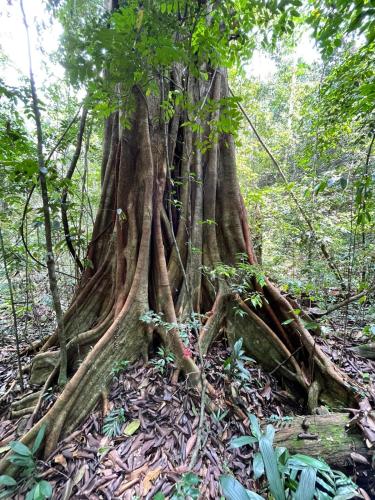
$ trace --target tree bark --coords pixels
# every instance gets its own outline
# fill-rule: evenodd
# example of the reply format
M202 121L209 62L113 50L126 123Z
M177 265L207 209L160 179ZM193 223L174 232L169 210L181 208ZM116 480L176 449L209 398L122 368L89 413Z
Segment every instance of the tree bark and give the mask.
M375 359L375 342L372 342L365 344L354 347L352 350L362 357L369 359Z
M354 462L357 468L361 464L366 465L360 456L368 461L367 468L370 463L375 452L367 447L360 431L357 427L349 427L350 417L348 413L334 413L326 415L313 415L294 417L292 421L279 428L276 433L274 442L275 446L282 446L287 448L291 454L298 453L305 454L317 458L321 457L330 465L334 468L343 469L350 467Z

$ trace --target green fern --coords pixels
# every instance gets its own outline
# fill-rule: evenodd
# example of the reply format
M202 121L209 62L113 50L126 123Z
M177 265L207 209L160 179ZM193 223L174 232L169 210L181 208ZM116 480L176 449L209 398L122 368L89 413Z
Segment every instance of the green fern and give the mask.
M126 419L123 407L122 408L112 410L105 418L103 425L103 434L109 438L112 438L120 435L122 430L123 425Z

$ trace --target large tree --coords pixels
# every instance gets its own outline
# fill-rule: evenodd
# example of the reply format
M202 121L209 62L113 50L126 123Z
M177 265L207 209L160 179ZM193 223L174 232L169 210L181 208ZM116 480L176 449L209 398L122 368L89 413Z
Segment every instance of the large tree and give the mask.
M332 363L321 350L294 307L262 273L253 250L245 208L238 185L233 134L239 121L236 99L231 96L228 84L227 67L240 60L253 44L255 31L276 36L289 29L294 7L292 1L277 9L263 2L227 1L132 1L122 2L113 1L109 12L97 16L96 2L82 2L79 7L68 6L65 15L67 34L65 38L66 61L74 78L87 82L91 104L106 114L102 169L102 195L86 259L87 265L74 298L64 317L64 327L67 340L70 379L52 408L23 438L31 443L42 423L47 425L46 454L91 411L110 383L115 361L147 359L150 347L161 342L173 352L178 369L193 387L203 388L202 362L214 339L225 334L231 342L242 337L247 351L268 370L275 370L293 390L304 396L310 408L317 406L319 401L347 405L353 402L357 389ZM189 345L181 339L179 324L190 324ZM57 333L41 349L46 352L59 346ZM207 393L213 395L215 390L207 386Z

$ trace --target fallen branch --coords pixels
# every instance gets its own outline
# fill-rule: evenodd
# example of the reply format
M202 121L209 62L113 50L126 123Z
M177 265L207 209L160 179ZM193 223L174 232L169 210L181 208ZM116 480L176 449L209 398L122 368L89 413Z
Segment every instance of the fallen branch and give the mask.
M275 446L284 446L288 449L290 453L300 453L315 457L322 457L328 463L335 468L344 469L355 462L356 466L361 461L369 467L371 460L374 455L374 451L366 446L360 429L356 426L350 426L351 416L347 413L333 413L326 415L314 415L294 417L292 421L287 423L282 427L277 430L275 437ZM375 416L375 411L371 413ZM313 440L310 436L314 436Z
M354 302L371 293L375 290L375 286L373 286L361 292L351 296L339 303L334 305L323 312L318 316L321 317L327 315L353 302Z
M371 342L373 343L364 344L354 347L350 349L360 356L369 359L375 359L375 342Z

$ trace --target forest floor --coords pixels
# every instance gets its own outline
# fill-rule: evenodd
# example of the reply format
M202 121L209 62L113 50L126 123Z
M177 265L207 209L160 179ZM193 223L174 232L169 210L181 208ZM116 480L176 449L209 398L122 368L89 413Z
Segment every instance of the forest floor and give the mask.
M54 490L53 499L151 499L159 491L169 496L184 473L192 470L199 478L200 499L220 499L218 479L221 474L231 472L247 488L261 493L262 484L252 479L252 450L249 446L238 449L230 448L231 438L250 433L246 414L252 413L276 426L285 424L290 416L304 413L303 405L291 394L283 390L275 378L267 374L255 362L247 364L251 376L249 382L233 393L232 384L223 371L224 360L230 355L230 348L221 341L214 344L205 360L207 377L219 396L216 404L223 410L214 414L205 413L202 426L200 422L200 395L190 390L184 381L174 382L174 368L168 364L162 373L155 364L138 362L116 373L109 393L79 429L65 439L45 462L41 463L42 477L50 482ZM8 450L7 444L22 435L29 416L10 419L10 404L21 395L19 384L14 384L17 374L15 343L11 328L4 328L0 346L0 457ZM361 380L374 390L375 384L375 362L360 357L351 351L352 346L363 341L360 337L360 329L354 321L350 323L346 341L333 331L317 340L330 357L354 378ZM123 408L125 420L121 425L120 435L111 439L103 434L103 421L110 410ZM29 326L28 343L23 337L21 348L27 347L30 342L53 331L53 324L48 318L48 311L40 311L42 324ZM45 395L42 412L52 405L57 396L52 390ZM201 449L191 470L191 460L201 438ZM22 359L23 366L30 364L31 356L25 355ZM26 394L32 391L25 374ZM3 326L11 323L3 316ZM126 434L129 423L132 432ZM19 331L24 331L24 324Z

